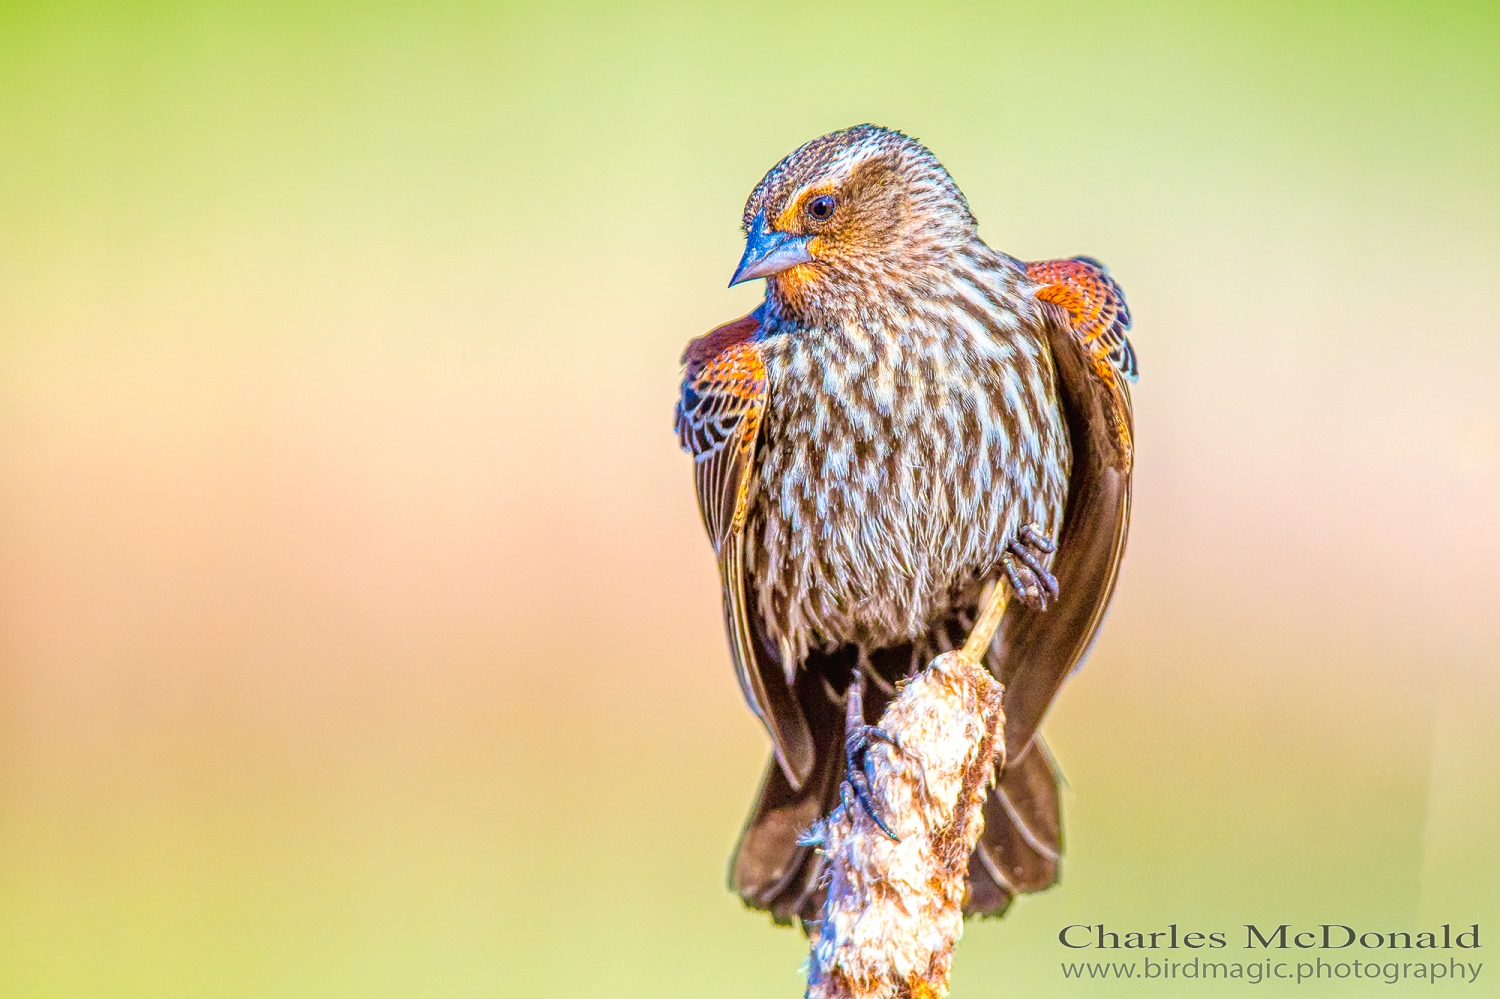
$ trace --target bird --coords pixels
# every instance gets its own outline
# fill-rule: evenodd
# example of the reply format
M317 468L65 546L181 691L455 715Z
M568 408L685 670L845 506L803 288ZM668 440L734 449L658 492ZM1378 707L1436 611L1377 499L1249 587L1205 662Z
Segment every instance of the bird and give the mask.
M754 311L688 342L674 422L680 445L693 457L697 504L718 565L728 646L743 696L771 739L771 754L729 866L729 886L748 905L812 933L825 895L820 856L803 833L855 791L859 804L889 833L861 775L884 705L935 655L960 647L989 587L1007 584L1014 594L983 664L1004 686L1004 751L984 808L985 830L970 859L966 915L1001 915L1016 896L1050 887L1057 880L1062 847L1057 765L1036 730L1063 682L1087 657L1113 595L1128 531L1135 436L1129 390L1138 373L1124 292L1102 264L1088 257L1026 262L987 246L959 186L927 146L899 131L865 123L812 139L786 156L757 183L744 207L745 249L730 284L764 278L765 297Z

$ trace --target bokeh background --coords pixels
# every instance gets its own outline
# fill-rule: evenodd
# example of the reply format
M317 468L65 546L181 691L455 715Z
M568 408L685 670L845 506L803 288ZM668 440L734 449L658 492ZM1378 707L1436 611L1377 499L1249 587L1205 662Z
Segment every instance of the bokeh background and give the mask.
M34 3L0 5L0 994L17 997L800 996L801 936L742 909L723 887L724 865L763 762L765 739L740 701L721 634L715 573L669 424L684 340L752 308L760 287L723 288L740 251L739 208L763 170L808 137L868 119L919 135L954 172L993 244L1028 259L1085 252L1107 260L1130 294L1143 373L1135 394L1140 446L1134 531L1112 618L1045 728L1070 782L1063 884L968 932L959 949L954 996L1153 994L1149 987L1062 982L1057 929L1075 921L1144 930L1332 921L1385 930L1477 923L1500 935L1500 320L1500 8L1492 3L755 4L751 5ZM1309 994L1371 995L1353 982ZM1183 995L1243 990L1176 983Z

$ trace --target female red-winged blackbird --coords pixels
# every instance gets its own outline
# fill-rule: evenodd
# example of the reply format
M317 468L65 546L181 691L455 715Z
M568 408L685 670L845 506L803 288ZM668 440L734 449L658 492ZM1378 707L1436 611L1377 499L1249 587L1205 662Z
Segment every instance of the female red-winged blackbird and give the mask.
M798 837L838 802L846 774L872 819L882 820L861 786L859 726L842 711L852 683L859 686L868 720L879 717L897 682L964 640L985 586L1004 575L1016 593L985 662L1005 686L1005 765L985 807L985 832L970 861L970 912L999 914L1015 894L1043 889L1056 879L1060 841L1056 772L1035 730L1061 682L1089 651L1112 593L1128 524L1133 429L1126 380L1136 376L1123 294L1100 264L1086 258L1025 264L984 244L962 193L928 149L898 132L864 124L811 141L785 158L758 184L745 207L746 251L732 282L766 278L766 299L754 312L689 343L676 427L693 458L700 510L718 558L731 651L744 695L769 732L775 750L730 869L731 885L748 903L783 919L815 920L822 901L817 854Z

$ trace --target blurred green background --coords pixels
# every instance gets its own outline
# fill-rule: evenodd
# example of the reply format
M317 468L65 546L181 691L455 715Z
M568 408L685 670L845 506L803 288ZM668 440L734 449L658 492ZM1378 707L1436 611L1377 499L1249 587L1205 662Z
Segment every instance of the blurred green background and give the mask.
M1108 262L1131 296L1140 361L1137 514L1118 597L1101 641L1046 725L1069 784L1063 884L964 936L954 996L1158 994L1168 988L1061 981L1059 928L1102 921L1121 930L1338 922L1385 930L1477 923L1500 935L1500 515L1500 5L1343 3L617 6L372 3L325 4L7 3L0 7L0 995L17 997L800 996L801 936L742 909L723 887L724 865L763 762L765 739L738 696L720 629L715 573L670 425L682 342L752 307L760 287L723 288L740 252L739 208L765 169L806 138L871 119L926 140L966 190L990 243L1028 259L1088 252ZM1369 995L1373 986L1349 981L1298 994ZM1243 990L1173 983L1184 996Z

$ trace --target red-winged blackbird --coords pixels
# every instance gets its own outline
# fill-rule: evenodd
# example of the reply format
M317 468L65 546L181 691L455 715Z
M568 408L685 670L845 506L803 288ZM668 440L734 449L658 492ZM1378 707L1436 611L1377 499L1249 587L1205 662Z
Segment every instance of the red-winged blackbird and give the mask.
M852 681L864 688L866 720L877 719L900 681L964 640L985 586L1004 575L1017 593L986 656L986 666L1005 684L1006 764L985 806L985 832L971 859L969 912L999 914L1015 894L1045 888L1056 879L1060 844L1057 775L1036 728L1064 678L1086 656L1111 598L1128 525L1133 428L1126 380L1136 376L1124 296L1102 266L1086 257L1026 264L982 242L965 198L930 150L898 132L864 124L811 141L785 158L758 184L745 207L746 251L732 283L765 277L766 297L754 312L689 343L677 424L681 443L694 457L699 506L719 563L732 657L745 697L771 735L774 753L730 868L731 885L747 902L781 919L815 920L822 901L817 854L798 837L838 802L847 764L843 705Z

